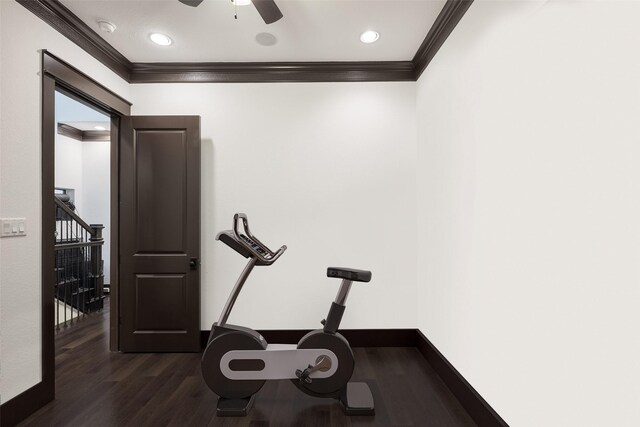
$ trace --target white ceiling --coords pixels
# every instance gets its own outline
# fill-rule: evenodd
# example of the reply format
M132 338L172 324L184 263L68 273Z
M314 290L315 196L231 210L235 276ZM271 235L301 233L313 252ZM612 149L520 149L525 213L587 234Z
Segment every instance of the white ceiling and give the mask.
M55 96L55 118L57 123L82 122L104 122L109 123L110 118L105 114L87 106L70 97L60 92L56 91Z
M243 62L296 61L384 61L411 60L444 5L445 0L275 0L284 16L280 21L267 26L252 5L238 7L238 19L234 20L234 7L230 0L206 0L194 9L175 0L61 0L62 3L132 62L200 62L236 61ZM153 44L147 36L152 32L163 32L174 40L173 46L163 47ZM362 32L373 28L380 33L380 40L367 46L358 39ZM256 35L263 32L272 33L277 39L275 46L261 46L255 40ZM118 27L112 34L99 30L97 19L106 19Z

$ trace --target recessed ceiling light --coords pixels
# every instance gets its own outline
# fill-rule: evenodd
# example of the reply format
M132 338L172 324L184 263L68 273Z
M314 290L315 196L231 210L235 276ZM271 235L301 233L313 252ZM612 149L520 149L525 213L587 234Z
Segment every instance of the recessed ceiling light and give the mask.
M94 126L94 129L100 131L105 131L106 129L105 127L97 125L98 126Z
M159 33L153 33L148 37L155 43L162 46L168 46L172 44L172 39L166 35Z
M238 6L245 6L251 4L251 0L232 0L232 4L233 3Z
M360 38L361 42L369 44L374 42L378 40L379 36L379 33L375 31L371 30L369 31L365 31L365 32L361 34Z

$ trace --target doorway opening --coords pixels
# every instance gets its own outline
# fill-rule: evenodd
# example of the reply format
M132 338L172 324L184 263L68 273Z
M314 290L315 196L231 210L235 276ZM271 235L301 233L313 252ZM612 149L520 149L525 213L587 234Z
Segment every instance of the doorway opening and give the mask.
M103 309L110 290L110 143L110 116L95 107L82 103L56 89L55 96L55 134L54 199L55 233L55 276L54 307L56 332L63 331L93 313Z

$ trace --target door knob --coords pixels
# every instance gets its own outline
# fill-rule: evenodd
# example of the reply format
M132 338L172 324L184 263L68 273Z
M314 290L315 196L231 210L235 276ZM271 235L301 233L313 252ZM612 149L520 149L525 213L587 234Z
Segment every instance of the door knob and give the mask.
M199 259L195 257L193 257L191 258L189 263L191 271L192 270L197 270L199 265Z

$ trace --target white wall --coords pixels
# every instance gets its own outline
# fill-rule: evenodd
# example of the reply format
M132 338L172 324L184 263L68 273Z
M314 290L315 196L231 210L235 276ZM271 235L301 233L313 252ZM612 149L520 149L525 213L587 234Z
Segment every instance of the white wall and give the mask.
M3 403L41 381L41 308L38 302L41 296L41 268L37 254L41 252L41 187L40 82L40 49L48 49L125 98L129 98L129 85L15 1L0 1L0 40L2 53L0 86L1 90L0 154L0 190L2 197L0 217L27 217L28 235L23 238L2 239L0 250L0 281L2 292L0 320L2 327L2 338L0 392Z
M409 303L415 297L415 166L416 144L415 109L415 83L299 83L295 84L166 84L132 85L134 115L189 114L202 115L202 328L208 328L217 318L246 260L215 239L216 232L230 228L233 214L242 211L249 215L253 232L271 247L288 244L288 252L273 266L257 268L243 290L229 320L258 328L314 328L325 317L340 282L326 277L326 267L332 265L372 269L373 281L367 284L355 284L350 295L343 325L349 328L416 327L416 312Z
M102 255L104 262L104 283L110 283L110 238L111 234L110 221L110 143L106 141L83 141L82 146L82 183L83 187L81 217L90 224L102 224L106 227L103 231L104 244L102 250Z
M510 425L519 426L640 426L640 342L637 329L640 322L640 136L640 54L640 2L532 2L476 1L418 82L418 222L420 226L419 251L419 322L420 328Z
M83 143L78 140L56 133L55 140L55 187L73 189L74 191L74 203L79 214L83 214Z

